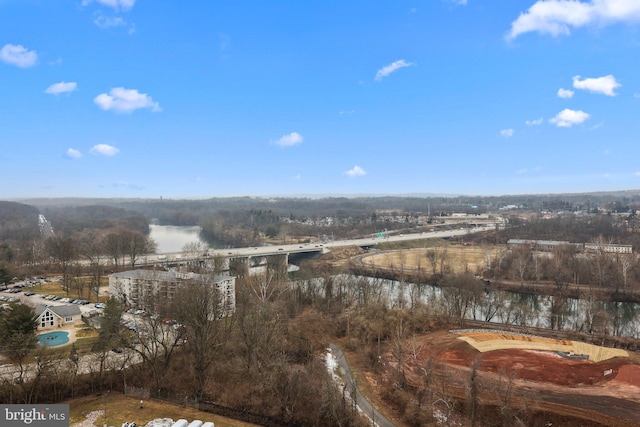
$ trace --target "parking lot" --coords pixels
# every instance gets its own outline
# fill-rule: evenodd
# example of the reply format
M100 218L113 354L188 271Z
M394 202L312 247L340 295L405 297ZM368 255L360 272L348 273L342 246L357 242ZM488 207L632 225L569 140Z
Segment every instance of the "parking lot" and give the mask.
M61 281L62 277L54 277L50 278L38 277L16 282L8 286L8 288L0 291L0 304L15 303L17 302L35 307L36 305L55 306L74 304L78 305L83 316L92 316L98 314L105 305L101 303L93 303L87 300L37 293L36 286L48 282L54 282Z

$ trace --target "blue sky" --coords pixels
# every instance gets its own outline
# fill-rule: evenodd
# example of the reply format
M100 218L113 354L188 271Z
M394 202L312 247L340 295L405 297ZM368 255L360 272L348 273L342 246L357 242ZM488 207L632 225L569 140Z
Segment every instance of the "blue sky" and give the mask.
M202 198L223 196L409 194L421 193L491 195L640 189L640 0L562 0L282 1L56 0L0 0L0 198L51 197L129 197Z

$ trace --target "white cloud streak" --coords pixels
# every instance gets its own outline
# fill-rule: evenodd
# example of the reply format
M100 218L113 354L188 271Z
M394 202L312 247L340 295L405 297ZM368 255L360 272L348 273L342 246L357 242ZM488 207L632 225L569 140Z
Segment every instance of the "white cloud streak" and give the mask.
M503 137L508 138L512 137L514 134L514 129L510 129L504 129L500 131L500 135Z
M567 99L568 98L572 98L574 94L574 91L567 89L562 88L558 89L557 95L558 97Z
M571 127L577 124L581 124L591 117L589 114L583 111L579 110L564 109L560 112L553 118L549 120L552 123L559 127Z
M64 93L69 93L77 90L77 83L73 82L61 82L50 85L45 91L45 93L54 95L58 95Z
M120 151L119 149L113 146L106 144L97 144L91 148L90 153L97 156L112 157L118 154Z
M572 28L578 28L586 26L604 26L622 22L640 22L640 0L592 0L588 1L568 0L538 0L525 12L512 22L510 31L506 35L506 40L512 40L525 33L536 32L553 36L569 35Z
M614 76L610 74L602 77L594 78L586 78L581 80L581 76L573 76L573 87L577 89L587 90L593 93L603 94L609 96L616 96L615 90L623 85L617 82Z
M79 151L75 149L71 148L69 148L66 153L66 157L72 159L78 159L82 157L82 153Z
M366 171L356 164L352 169L349 170L344 172L344 175L349 176L347 177L353 178L362 176L366 175Z
M106 29L114 27L125 26L127 25L126 21L120 17L109 17L102 15L100 15L93 21L95 25L102 29Z
M126 89L122 87L110 89L109 94L103 93L94 98L94 103L103 110L108 111L113 111L119 113L131 113L138 109L149 109L153 112L160 112L162 110L159 104L146 94L140 93L135 89Z
M543 118L539 118L539 119L530 120L526 120L525 123L528 126L537 126L542 124L544 120Z
M398 70L402 68L412 66L413 63L408 62L403 59L400 59L384 67L377 71L375 78L376 81L381 81L385 77Z
M0 60L8 64L14 65L23 68L27 68L35 65L39 59L36 51L26 49L26 48L21 45L5 44L0 51Z
M121 10L126 11L130 10L134 5L136 0L95 0L97 4L98 3L104 6L109 7L117 11ZM85 6L89 4L94 0L83 0L81 5Z
M273 141L272 139L271 143L278 146L283 147L290 147L299 144L303 142L303 136L296 132L291 132L290 134L284 135L280 139Z

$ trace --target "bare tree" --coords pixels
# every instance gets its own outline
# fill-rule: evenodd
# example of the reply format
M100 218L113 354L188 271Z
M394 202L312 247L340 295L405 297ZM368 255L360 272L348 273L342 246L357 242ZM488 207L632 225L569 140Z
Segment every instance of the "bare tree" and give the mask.
M194 395L198 398L202 398L205 394L211 378L211 367L216 361L216 356L220 347L226 343L231 331L233 317L227 315L227 311L223 304L223 299L213 282L213 277L202 276L201 280L184 285L176 292L175 299L176 318L185 328L186 347L190 358L194 384Z
M150 294L145 300L146 315L137 318L134 330L135 339L127 344L133 351L139 354L152 375L156 389L162 389L163 380L172 359L175 349L184 342L184 330L176 322L169 318L171 310L169 301L165 298Z
M120 259L124 257L124 250L122 241L117 233L110 233L105 236L103 244L104 244L105 253L110 257L114 264L116 272L118 269L119 271Z
M517 273L521 283L521 285L523 284L525 275L529 269L529 265L531 261L531 248L527 245L517 247L512 250L513 260L512 264Z
M477 420L477 412L479 388L479 378L477 372L478 367L480 363L481 355L472 361L470 369L469 382L467 392L469 412L469 416L471 420L471 427L475 427Z
M405 387L407 382L405 374L405 359L407 355L407 350L405 345L406 335L402 313L399 313L399 316L395 319L395 323L392 334L392 353L397 364L396 371L396 386L401 389Z
M200 257L207 253L208 246L202 242L198 241L194 241L185 244L182 248L182 252L183 258L187 260L192 266L194 270L198 271L202 270L203 266Z
M89 268L91 272L91 277L90 290L96 294L96 298L99 293L99 289L104 272L104 262L106 258L106 250L103 236L96 233L90 233L81 237L79 243L79 250L80 254L87 258L89 262Z
M627 288L628 278L630 269L632 268L637 261L635 254L620 254L617 259L618 263L623 279L623 288L626 292Z
M430 264L432 273L435 274L437 273L438 260L438 256L437 252L435 248L430 248L426 250L426 256L429 263Z
M68 295L70 289L72 264L77 257L77 246L75 240L67 236L55 236L47 239L46 243L50 256L57 260L61 270L63 279L63 288Z
M145 254L154 253L156 249L155 243L153 240L139 232L132 231L122 232L123 249L128 257L132 269L134 269L136 263L141 256Z

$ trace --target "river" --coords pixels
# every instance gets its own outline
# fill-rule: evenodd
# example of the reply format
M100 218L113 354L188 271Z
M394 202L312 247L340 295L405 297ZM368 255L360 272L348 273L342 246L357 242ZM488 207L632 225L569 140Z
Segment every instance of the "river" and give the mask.
M150 238L154 240L157 246L157 253L170 253L181 252L186 243L200 243L208 247L207 243L200 238L201 227L197 226L182 226L162 225L150 224Z
M332 281L331 292L334 297L339 295L355 304L367 304L372 301L378 301L390 307L402 307L411 308L424 305L442 313L451 314L463 312L463 317L472 320L484 320L501 324L545 328L549 328L552 319L564 330L588 331L590 325L599 330L607 330L609 334L633 338L640 338L640 304L632 303L614 303L592 299L581 299L569 298L557 300L552 296L538 295L501 291L481 292L478 300L470 301L468 307L459 308L460 296L455 288L448 287L444 288L430 285L420 285L370 277L356 276L346 274L330 276ZM326 289L321 278L294 283L309 293L324 296Z

